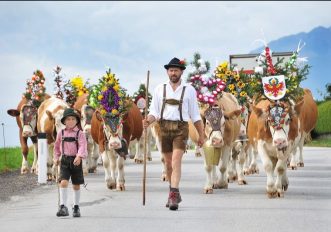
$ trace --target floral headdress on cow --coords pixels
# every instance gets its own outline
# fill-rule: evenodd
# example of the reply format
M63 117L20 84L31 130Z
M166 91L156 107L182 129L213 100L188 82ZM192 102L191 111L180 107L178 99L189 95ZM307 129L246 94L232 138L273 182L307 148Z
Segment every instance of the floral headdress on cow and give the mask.
M72 108L75 103L78 97L86 93L89 93L89 83L87 80L84 84L84 78L78 75L69 80L64 86L64 88L66 96L66 101Z
M252 86L256 101L258 101L266 97L272 100L279 100L281 99L287 101L290 99L297 100L303 97L303 90L300 86L301 82L306 79L309 72L310 66L304 63L308 60L305 58L298 58L298 55L303 46L300 46L301 40L297 49L290 58L288 62L284 62L284 58L278 58L274 65L272 58L272 53L270 49L266 43L265 48L257 59L258 66L255 68L255 72L252 77Z
M144 83L143 83L141 84L140 85L138 91L135 92L132 97L133 102L137 105L141 112L144 114L144 110L146 105L146 87ZM148 91L148 105L149 107L152 99L152 96Z
M129 105L125 101L127 97L126 93L126 89L122 88L119 83L118 79L115 78L115 74L111 73L111 70L109 69L104 76L100 79L98 84L91 87L89 98L89 105L99 110L102 116L107 116L114 117L124 115L128 110Z
M30 104L38 108L45 98L45 91L46 89L44 85L45 83L45 79L43 74L40 70L36 70L33 74L31 80L27 80L26 83L27 85L25 93L23 94L23 98L26 98L28 102L28 104Z
M190 73L187 81L196 89L197 95L198 100L200 104L207 104L211 106L214 105L217 99L222 93L225 88L225 83L220 79L216 78L212 74L208 73L210 66L209 62L204 62L201 58L200 53L194 53L194 61L190 63L196 69Z
M229 66L228 62L223 62L215 69L214 73L215 77L220 79L221 80L226 84L226 88L224 90L225 92L229 92L230 93L236 97L240 105L244 105L249 99L252 95L252 90L250 82L250 77L242 71L240 71L234 66Z

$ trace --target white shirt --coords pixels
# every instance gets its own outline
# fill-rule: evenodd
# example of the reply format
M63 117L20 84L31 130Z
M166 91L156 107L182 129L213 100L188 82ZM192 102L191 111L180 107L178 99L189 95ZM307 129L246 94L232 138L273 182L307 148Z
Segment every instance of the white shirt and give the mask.
M187 83L183 83L183 80L181 80L181 84L177 87L175 91L174 91L169 82L158 85L154 91L153 96L150 107L150 111L149 115L153 115L158 121L161 117L161 110L163 102L163 98L164 84L166 84L166 99L175 99L179 101L181 96L183 87L186 86L184 94L182 109L182 113L183 121L189 122L187 120L191 119L193 123L201 119L196 93L194 87ZM166 120L179 121L180 117L179 106L177 105L173 105L165 104L163 115L163 119Z

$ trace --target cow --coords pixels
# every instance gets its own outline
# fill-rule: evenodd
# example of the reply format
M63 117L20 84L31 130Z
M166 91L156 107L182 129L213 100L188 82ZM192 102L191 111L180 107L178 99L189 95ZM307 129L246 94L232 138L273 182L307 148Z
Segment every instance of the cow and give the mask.
M290 167L292 170L297 169L297 166L302 167L304 167L303 156L303 147L305 140L309 139L310 133L315 127L317 122L318 114L318 110L317 105L313 99L311 91L308 89L304 89L304 98L303 96L304 103L302 107L301 108L299 117L300 125L300 138L297 146L292 153L292 155L290 161ZM297 161L296 152L297 154L297 149L299 149L299 161Z
M98 152L99 148L98 145L93 139L91 135L91 122L93 114L95 110L92 106L88 105L88 94L84 94L82 95L77 97L77 99L73 107L76 110L81 113L81 127L86 136L87 140L87 147L88 155L86 161L84 158L83 163L83 172L85 176L88 173L95 173L97 168L97 161L99 157L99 153Z
M220 178L217 174L217 165L207 164L206 159L204 161L205 170L207 174L206 181L204 188L204 193L208 194L213 192L213 188L228 188L227 170L232 149L235 141L239 133L240 125L240 121L239 116L241 112L237 99L230 93L223 92L222 96L217 100L216 105L201 109L205 129L205 133L207 140L204 146L210 146L217 149L221 154L219 162ZM193 142L197 142L196 134L197 134L193 127L189 131L189 136ZM202 149L203 156L206 156L204 149Z
M105 180L106 184L109 189L116 189L120 191L125 191L124 166L124 155L118 155L115 150L120 149L125 141L127 147L129 147L131 140L140 139L143 131L142 122L142 115L138 107L132 102L128 103L128 99L126 103L132 105L124 116L120 115L113 117L108 116L107 113L104 117L97 109L93 114L91 124L91 134L93 139L99 146L99 151L102 157L104 170L105 170ZM116 166L118 170L117 178L115 178L116 170Z
M47 143L48 147L47 168L47 177L50 182L55 176L55 165L53 165L53 153L54 143L56 139L57 132L63 129L65 129L65 125L61 124L61 119L63 116L64 110L70 106L63 100L58 98L53 95L42 103L38 109L38 113L37 128L38 133L46 133Z
M284 197L284 193L288 188L289 182L286 171L287 171L287 167L286 162L295 145L295 141L299 135L299 131L300 127L299 122L299 114L304 101L295 104L288 101L282 101L272 102L269 100L262 100L257 104L253 103L252 108L252 112L249 119L248 128L248 136L251 144L256 147L259 154L265 171L267 176L267 185L266 189L268 198ZM274 172L276 176L276 181L274 178Z
M37 150L38 146L37 145L37 108L29 103L26 98L22 98L18 105L16 109L10 109L6 112L11 116L16 117L16 121L19 128L19 134L22 156L21 174L25 174L29 172L29 166L27 158L28 152L28 148L27 141L29 137L33 143L34 153L34 158L33 163L31 169L31 173L37 174L38 169L37 168L38 151ZM45 99L51 97L46 93Z

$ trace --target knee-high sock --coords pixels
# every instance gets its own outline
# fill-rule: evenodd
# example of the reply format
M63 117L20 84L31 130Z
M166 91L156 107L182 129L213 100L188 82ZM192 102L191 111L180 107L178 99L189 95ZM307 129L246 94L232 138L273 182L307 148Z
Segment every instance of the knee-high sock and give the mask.
M65 206L67 205L68 189L69 188L64 188L60 187L60 205L65 205Z
M73 201L74 205L79 205L80 197L80 190L74 190L73 193L74 191Z

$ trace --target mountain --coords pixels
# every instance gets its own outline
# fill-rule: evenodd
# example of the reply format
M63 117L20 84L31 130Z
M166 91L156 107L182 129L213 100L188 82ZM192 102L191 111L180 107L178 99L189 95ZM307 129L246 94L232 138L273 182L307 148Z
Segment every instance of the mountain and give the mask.
M301 83L303 87L308 88L313 92L314 98L319 100L323 99L320 93L321 91L324 95L326 93L326 89L325 85L328 83L331 83L331 69L330 71L327 69L331 68L331 27L327 28L325 27L319 26L307 33L304 32L293 35L286 36L270 42L269 41L268 45L271 50L275 52L284 52L293 51L297 49L298 44L300 40L306 44L299 54L300 57L308 57L308 63L311 67L310 72L307 79ZM261 47L250 52L251 53L260 53L265 47Z

